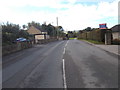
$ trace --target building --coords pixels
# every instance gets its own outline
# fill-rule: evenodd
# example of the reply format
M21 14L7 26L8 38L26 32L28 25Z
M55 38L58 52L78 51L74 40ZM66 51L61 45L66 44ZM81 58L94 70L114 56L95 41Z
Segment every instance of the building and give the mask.
M113 40L117 40L115 39L120 40L120 24L119 24L117 25L116 25L111 28L112 32Z
M30 35L34 35L35 41L37 44L38 40L49 39L50 38L46 30L44 30L40 27L36 26L31 26L27 31Z

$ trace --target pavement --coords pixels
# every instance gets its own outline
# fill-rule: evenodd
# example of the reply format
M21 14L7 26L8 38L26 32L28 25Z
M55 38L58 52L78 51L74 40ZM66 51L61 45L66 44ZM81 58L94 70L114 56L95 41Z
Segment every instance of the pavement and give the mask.
M84 41L92 45L100 48L108 52L118 55L120 55L120 48L119 50L120 45L108 45L98 44L94 44L87 41Z
M94 45L100 48L105 50L106 51L113 53L117 55L120 55L119 52L119 45Z

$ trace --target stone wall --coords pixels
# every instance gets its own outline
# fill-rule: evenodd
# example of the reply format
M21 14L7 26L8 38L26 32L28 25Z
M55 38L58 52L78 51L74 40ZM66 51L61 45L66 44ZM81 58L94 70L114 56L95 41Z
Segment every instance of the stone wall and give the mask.
M11 53L22 50L28 48L29 48L33 46L33 43L31 42L17 42L16 44L4 46L2 48L2 54L3 56L8 54Z

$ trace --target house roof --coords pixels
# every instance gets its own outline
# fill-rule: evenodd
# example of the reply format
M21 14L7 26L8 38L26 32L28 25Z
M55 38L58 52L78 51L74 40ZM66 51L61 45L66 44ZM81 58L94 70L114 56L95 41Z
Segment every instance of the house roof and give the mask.
M35 34L33 35L38 34L47 34L47 31L42 29L39 25L39 27L37 26L33 26L33 25L26 31L30 34Z
M112 32L120 32L120 24L116 25L111 28Z
M42 32L47 32L47 31L43 29L43 28L39 26L34 26L33 24L33 26Z

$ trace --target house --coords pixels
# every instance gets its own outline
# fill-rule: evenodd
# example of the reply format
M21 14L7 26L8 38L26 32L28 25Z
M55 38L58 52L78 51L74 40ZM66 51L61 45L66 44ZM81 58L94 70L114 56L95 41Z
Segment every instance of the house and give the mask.
M34 26L32 25L27 31L30 35L34 35L35 42L36 42L37 44L38 40L49 39L49 36L46 30L44 30L39 26Z
M116 25L111 28L112 32L113 40L117 40L115 39L120 40L120 24L119 24L117 25Z

